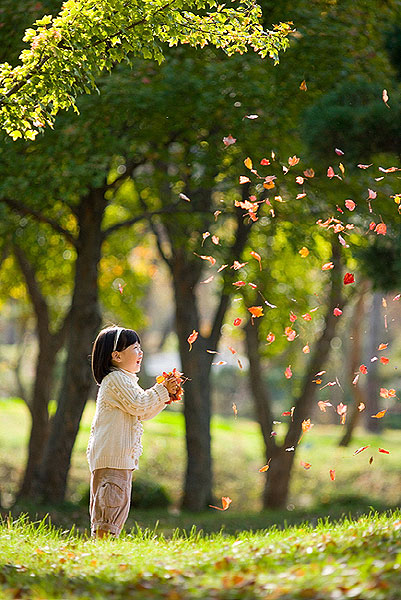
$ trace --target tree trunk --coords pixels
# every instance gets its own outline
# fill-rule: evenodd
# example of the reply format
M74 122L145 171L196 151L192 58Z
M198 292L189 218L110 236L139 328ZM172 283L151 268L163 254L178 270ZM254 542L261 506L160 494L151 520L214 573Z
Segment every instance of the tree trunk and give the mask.
M338 320L333 314L334 308L342 304L342 277L339 262L340 251L336 240L333 245L333 253L332 260L336 267L331 272L331 286L324 328L317 342L305 375L302 391L295 403L293 419L290 423L283 445L272 449L270 468L267 472L266 483L263 495L263 507L269 509L286 507L288 498L291 472L296 450L302 431L302 422L310 417L316 393L316 385L313 381L314 375L323 368L330 351L330 342L334 335ZM285 449L293 446L295 450L289 452ZM253 354L248 358L253 361Z
M382 424L380 419L372 419L371 415L375 414L380 410L379 403L379 386L378 369L379 361L374 361L370 366L367 376L366 408L364 412L365 420L365 424L368 431L374 433L379 433L382 429ZM381 329L381 293L375 292L372 296L372 304L369 313L369 357L377 356L377 349L379 344L382 340L380 339Z
M40 468L39 476L35 481L35 493L42 501L55 503L64 501L72 451L83 412L91 386L91 374L89 357L93 341L101 321L98 299L97 269L101 254L102 235L101 230L102 219L106 203L102 189L94 190L82 201L78 211L79 232L74 287L67 342L67 356L62 387L56 413L52 423L51 431Z
M366 286L363 286L354 307L351 323L350 334L351 332L351 343L350 354L348 364L348 377L351 384L351 389L353 400L351 408L348 412L345 431L338 445L346 448L351 440L354 429L360 419L361 414L358 408L360 403L366 403L365 395L361 378L366 376L361 374L356 384L352 384L353 379L358 372L362 361L362 340L361 331L365 324L365 291ZM369 364L368 373L370 368Z

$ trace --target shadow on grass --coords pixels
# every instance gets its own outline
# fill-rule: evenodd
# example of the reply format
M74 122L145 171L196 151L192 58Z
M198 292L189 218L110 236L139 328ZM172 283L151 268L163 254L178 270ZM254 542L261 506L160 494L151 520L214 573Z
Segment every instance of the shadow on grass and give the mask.
M237 512L230 510L223 512L211 509L198 513L193 513L171 509L131 510L125 529L129 531L138 526L142 529L155 529L166 537L170 537L177 528L188 532L195 526L197 531L201 530L206 534L216 533L222 531L230 536L242 531L254 531L267 529L273 527L280 529L290 526L305 523L316 526L319 520L337 521L344 517L349 517L355 519L364 514L368 514L372 511L383 512L397 507L371 500L366 497L357 495L340 497L329 503L321 503L308 508L289 510L265 510L258 512ZM2 512L3 517L10 514L15 518L25 513L31 521L42 520L46 515L55 527L65 530L70 530L73 526L77 533L88 535L89 527L89 519L87 509L81 505L67 502L59 505L42 505L20 501L9 510Z

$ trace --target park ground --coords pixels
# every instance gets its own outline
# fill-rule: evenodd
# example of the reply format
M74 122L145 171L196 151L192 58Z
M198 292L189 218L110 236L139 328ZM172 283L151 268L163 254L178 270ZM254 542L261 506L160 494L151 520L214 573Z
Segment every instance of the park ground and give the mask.
M182 414L169 410L145 424L144 449L138 477L160 483L173 501L169 508L133 509L122 537L117 541L92 542L88 536L87 493L89 480L85 452L94 405L90 403L86 408L72 461L68 499L62 507L19 504L4 510L0 533L0 592L2 598L56 599L123 598L201 598L338 599L347 598L396 600L401 597L401 516L397 510L401 493L399 466L401 459L401 431L387 429L379 437L357 430L350 448L338 448L340 427L318 425L304 437L297 452L291 495L286 508L280 511L261 511L260 497L264 478L258 469L265 463L262 444L257 424L248 419L215 417L212 426L216 503L222 495L233 499L230 508L224 512L212 509L196 515L179 511L179 499L183 473L185 444ZM0 456L2 497L11 504L22 471L29 424L27 409L20 400L1 400L2 426ZM301 467L300 460L313 464L309 471ZM335 482L329 478L329 469L336 469ZM367 445L367 449L354 456L354 450ZM388 450L390 454L378 453L378 447Z

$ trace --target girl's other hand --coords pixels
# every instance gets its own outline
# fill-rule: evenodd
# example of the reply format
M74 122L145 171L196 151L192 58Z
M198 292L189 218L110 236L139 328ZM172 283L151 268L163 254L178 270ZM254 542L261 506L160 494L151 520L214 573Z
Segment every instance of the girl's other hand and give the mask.
M164 380L163 383L164 387L167 389L168 393L172 395L176 394L176 393L178 389L178 385L175 376L170 376Z

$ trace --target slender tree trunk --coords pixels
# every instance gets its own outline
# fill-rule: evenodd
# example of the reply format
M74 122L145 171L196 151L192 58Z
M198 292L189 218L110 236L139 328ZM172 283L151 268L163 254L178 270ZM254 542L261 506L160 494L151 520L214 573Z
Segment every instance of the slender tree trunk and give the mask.
M70 317L69 329L67 341L67 356L64 377L57 410L52 423L51 431L40 468L39 476L35 481L35 492L42 501L53 502L64 501L72 451L85 405L91 385L91 377L89 356L95 335L100 325L100 313L98 301L97 269L101 254L102 233L101 226L105 203L103 190L94 190L82 201L78 211L79 231L74 289Z
M379 388L378 367L379 361L371 363L367 376L367 384L366 407L364 414L366 427L369 432L375 433L379 433L383 427L380 419L372 419L371 415L376 413L380 410L379 403ZM381 341L380 337L381 331L381 294L375 291L372 296L372 304L369 313L369 356L372 357L376 355L378 346Z
M348 364L348 378L351 385L351 389L353 400L351 408L348 412L344 434L339 443L339 446L347 447L351 441L354 429L360 419L361 414L358 407L361 403L366 403L366 399L361 378L366 376L361 374L357 383L352 384L355 374L359 372L359 367L362 361L362 329L365 325L365 289L362 289L354 307L351 323L350 334L351 332L351 343L350 354ZM368 373L370 368L368 364Z
M269 509L286 507L287 502L292 468L297 447L302 431L302 421L310 417L316 393L316 386L313 382L314 374L322 369L329 355L331 338L333 338L338 320L333 314L333 309L342 304L342 279L339 264L339 249L336 241L333 246L333 255L332 260L336 267L331 273L331 286L324 328L317 342L305 375L302 391L295 403L293 419L290 423L283 445L279 447L268 436L268 431L271 427L272 420L269 396L264 391L262 397L261 370L258 355L252 330L248 330L247 337L247 344L251 339L251 351L249 358L252 377L257 377L257 383L253 385L252 390L258 397L254 397L258 418L262 420L261 427L266 447L266 459L271 458L270 467L266 475L266 481L263 496L263 507ZM285 450L294 446L294 452Z

